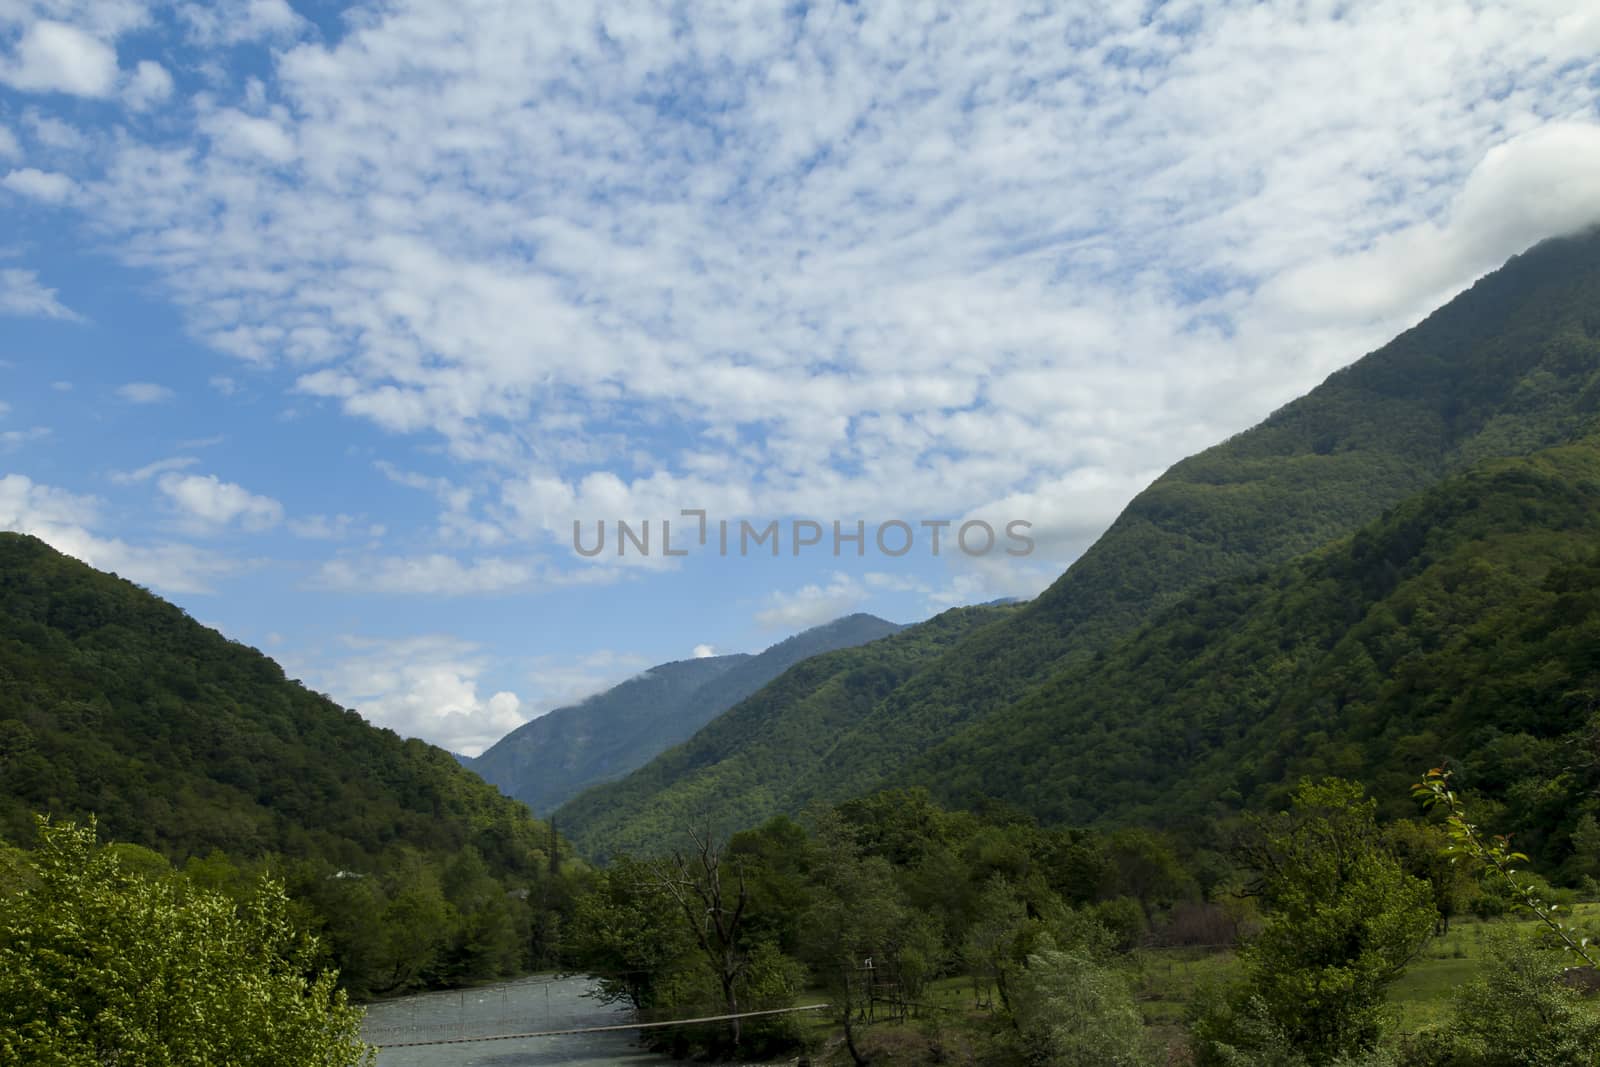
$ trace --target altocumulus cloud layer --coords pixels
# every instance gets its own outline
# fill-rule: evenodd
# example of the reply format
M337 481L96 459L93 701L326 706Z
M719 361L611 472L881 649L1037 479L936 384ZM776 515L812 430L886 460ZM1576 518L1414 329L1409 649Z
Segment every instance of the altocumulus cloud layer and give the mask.
M0 1L1 78L26 104L0 132L0 198L86 226L96 244L158 282L197 339L287 393L446 450L453 474L436 481L393 471L439 501L435 543L334 556L315 579L328 588L434 594L572 580L566 542L573 518L671 516L695 506L720 516L1029 517L1048 562L1066 562L1165 464L1259 418L1534 240L1600 219L1600 14L1581 2L959 4L758 4L385 3L316 24L280 0L198 5ZM294 507L196 470L149 479L152 487L212 524L295 528ZM73 294L48 288L25 261L0 273L0 310L69 319ZM812 585L772 598L764 614L802 625L807 602L846 607L854 582L819 570ZM59 529L94 505L31 483L8 483L14 510L42 501ZM141 549L100 541L96 551L136 557ZM1002 589L963 575L973 598ZM497 695L496 724L517 708Z

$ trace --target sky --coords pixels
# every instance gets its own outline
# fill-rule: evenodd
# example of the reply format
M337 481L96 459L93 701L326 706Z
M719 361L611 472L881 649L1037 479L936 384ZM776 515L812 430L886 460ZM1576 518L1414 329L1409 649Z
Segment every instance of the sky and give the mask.
M1170 463L1256 423L1537 240L1600 221L1600 8L1578 1L1263 2L630 4L479 0L340 5L306 0L0 0L0 528L23 531L152 589L373 721L472 755L525 720L663 661L759 648L853 610L911 623L954 605L1039 593Z

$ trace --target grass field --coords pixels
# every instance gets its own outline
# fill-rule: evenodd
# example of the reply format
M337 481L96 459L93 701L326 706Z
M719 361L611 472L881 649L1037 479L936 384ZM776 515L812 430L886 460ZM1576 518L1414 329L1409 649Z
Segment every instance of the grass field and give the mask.
M1400 1030L1410 1033L1447 1018L1452 992L1476 975L1486 955L1492 931L1512 929L1529 936L1541 927L1534 919L1506 919L1489 922L1469 919L1455 921L1446 935L1432 939L1391 988L1390 1001L1399 1014ZM1154 1027L1171 1028L1179 1026L1197 991L1210 984L1222 985L1236 975L1237 967L1233 952L1184 949L1152 949L1139 952L1139 996L1147 1019ZM1600 904L1587 904L1577 906L1573 920L1590 928L1600 926Z
M874 1063L890 1067L928 1063L935 1050L943 1063L981 1063L985 1059L978 1051L996 1035L999 1016L988 1007L997 1007L993 988L975 990L971 978L960 977L932 982L921 999L925 1009L902 1026L884 1022L859 1028L858 1040L870 1050ZM1498 920L1491 923L1470 919L1456 921L1446 935L1432 939L1391 989L1390 998L1401 1032L1412 1033L1448 1018L1452 993L1479 973L1495 932L1510 929L1529 936L1540 927L1535 920ZM1238 961L1232 951L1199 949L1145 949L1133 953L1135 991L1149 1026L1169 1048L1183 1044L1185 1016L1197 993L1209 986L1222 987L1238 975ZM835 1021L821 1013L806 1017L802 1025L817 1064L848 1064ZM1600 929L1600 904L1579 905L1574 918L1581 925ZM807 991L810 1000L826 1000L821 991ZM1600 998L1590 1003L1600 1013Z

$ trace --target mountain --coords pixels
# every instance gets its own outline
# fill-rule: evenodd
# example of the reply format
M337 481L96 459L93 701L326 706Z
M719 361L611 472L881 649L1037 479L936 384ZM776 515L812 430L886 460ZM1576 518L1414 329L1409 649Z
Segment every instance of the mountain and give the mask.
M0 532L0 834L16 843L31 839L35 811L61 818L97 817L102 836L155 849L175 859L221 850L242 858L272 854L349 866L375 865L380 854L402 847L440 857L472 844L495 872L519 869L547 840L547 830L439 748L380 729L288 678L274 661L197 623L177 607L122 579L95 570L30 536Z
M1544 242L1484 278L1422 322L1247 431L1175 465L1133 500L1102 537L1045 592L996 624L977 628L917 668L865 711L853 707L828 759L785 786L789 795L836 801L895 782L918 781L937 786L966 759L960 737L999 737L1050 707L1060 679L1072 679L1140 626L1214 583L1253 574L1347 537L1403 501L1496 457L1523 456L1576 439L1595 423L1600 396L1600 229L1579 235ZM767 810L768 783L719 783L716 795L727 810ZM812 721L787 724L798 733L824 729L834 710L819 701L807 708ZM613 822L648 816L652 800L641 796L634 811L608 814ZM684 779L705 772L681 765L671 782L690 789ZM1035 795L1029 806L1049 808L1049 799Z
M1016 609L998 606L954 609L871 643L808 657L707 725L686 742L669 750L625 778L591 788L562 806L553 817L569 839L586 853L602 856L649 851L653 842L676 839L685 828L708 822L724 831L751 825L780 812L798 812L811 798L804 785L834 758L840 734L868 713L878 700L923 665L972 632L1006 618Z
M1015 705L949 738L893 776L953 799L1001 798L1051 821L1078 824L1113 822L1174 827L1239 808L1284 805L1287 783L1332 774L1361 779L1395 814L1416 814L1408 788L1429 766L1452 765L1459 784L1498 804L1496 829L1515 833L1519 846L1554 869L1570 859L1569 839L1583 819L1600 811L1600 435L1526 457L1489 460L1408 500L1353 535L1298 559L1215 584L1177 603L1101 655L1074 665Z
M802 660L826 652L861 645L895 633L900 626L859 612L802 632L755 655L741 654L685 660L659 665L578 704L556 709L519 727L468 764L487 781L539 812L547 813L591 785L621 777L668 748L690 737L696 730Z

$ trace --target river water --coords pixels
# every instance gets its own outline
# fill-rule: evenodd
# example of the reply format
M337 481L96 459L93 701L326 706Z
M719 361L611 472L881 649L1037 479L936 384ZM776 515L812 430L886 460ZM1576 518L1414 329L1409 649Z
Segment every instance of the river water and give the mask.
M430 1041L627 1023L630 1013L621 1006L605 1006L583 995L593 984L586 978L542 975L470 990L422 994L368 1005L362 1038L380 1047L377 1067L613 1067L663 1063L660 1057L641 1052L633 1031L406 1047L381 1047L403 1042Z

